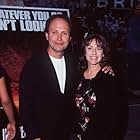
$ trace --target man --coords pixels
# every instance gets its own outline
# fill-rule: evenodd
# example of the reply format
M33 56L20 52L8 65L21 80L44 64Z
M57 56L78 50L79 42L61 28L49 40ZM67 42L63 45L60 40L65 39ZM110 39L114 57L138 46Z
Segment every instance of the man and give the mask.
M43 53L37 56L32 58L26 65L23 70L20 83L20 108L21 118L23 122L24 128L27 134L27 140L68 140L70 130L74 121L75 108L74 97L75 90L77 86L77 80L78 82L77 73L77 68L74 60L72 56L68 53L64 52L67 48L71 39L70 32L71 34L70 23L68 18L62 15L53 15L48 21L46 25L45 34L49 44L46 52Z

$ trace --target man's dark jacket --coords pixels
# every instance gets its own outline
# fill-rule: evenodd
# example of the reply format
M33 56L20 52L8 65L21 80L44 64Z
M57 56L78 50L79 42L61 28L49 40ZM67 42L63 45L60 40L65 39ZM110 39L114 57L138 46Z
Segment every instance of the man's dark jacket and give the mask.
M77 67L74 60L72 56L65 54L66 72L66 79L65 90L64 94L61 93L56 73L52 63L47 52L43 52L43 53L30 59L23 69L21 76L20 83L20 104L19 108L20 112L20 116L24 127L24 129L27 134L27 140L32 140L39 137L43 140L67 140L71 127L73 123L74 111L75 111L74 94L74 90L76 89L77 83L77 71Z

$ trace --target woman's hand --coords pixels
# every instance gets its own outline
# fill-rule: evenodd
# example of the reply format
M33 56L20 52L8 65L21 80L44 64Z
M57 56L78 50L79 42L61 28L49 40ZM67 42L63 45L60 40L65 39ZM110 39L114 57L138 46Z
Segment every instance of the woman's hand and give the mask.
M11 140L14 139L14 138L16 134L16 129L15 124L9 123L8 122L7 129L8 135L7 140Z

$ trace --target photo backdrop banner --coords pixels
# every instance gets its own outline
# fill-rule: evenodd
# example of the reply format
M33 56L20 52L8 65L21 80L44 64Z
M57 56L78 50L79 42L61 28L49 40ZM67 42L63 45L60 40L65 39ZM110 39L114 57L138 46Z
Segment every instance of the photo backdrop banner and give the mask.
M20 74L24 65L26 62L31 56L34 53L44 50L47 44L46 43L44 34L44 30L47 19L51 16L55 14L64 14L70 16L69 9L51 8L26 7L4 6L0 6L0 65L6 70L7 74L6 81L7 79L7 86L10 96L12 99L15 108L15 112L17 123L19 127L16 138L17 140L26 138L26 133L25 133L22 125L20 122L19 113L18 115L19 109L19 84ZM0 128L0 140L7 140L7 132L6 127L7 123L7 119L3 110L1 108L2 115L0 114L2 118L0 123L2 124L2 128Z
M0 31L14 31L29 32L43 32L45 27L46 20L51 16L55 14L64 14L69 15L69 11L68 9L44 8L25 7L10 7L12 6L7 7L3 6L0 6Z

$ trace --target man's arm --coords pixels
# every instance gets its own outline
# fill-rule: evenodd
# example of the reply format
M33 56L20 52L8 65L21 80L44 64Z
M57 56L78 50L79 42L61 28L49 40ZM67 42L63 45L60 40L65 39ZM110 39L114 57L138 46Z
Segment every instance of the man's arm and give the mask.
M108 66L104 66L102 69L102 70L104 73L108 73L113 76L115 75L115 74L111 66L107 65Z

